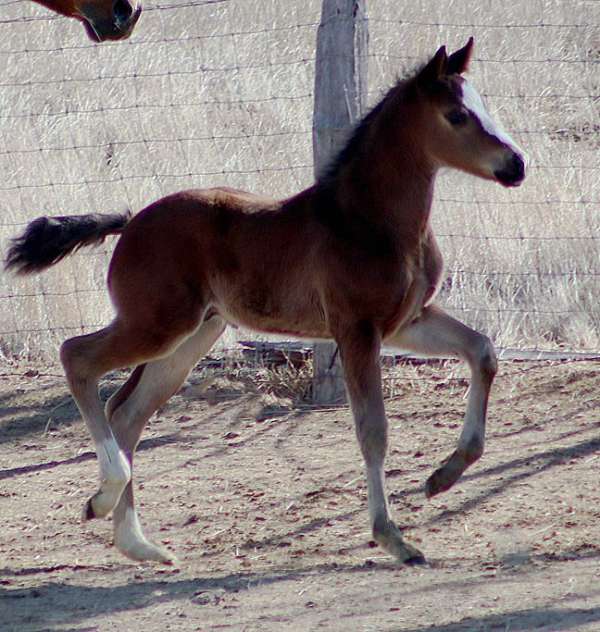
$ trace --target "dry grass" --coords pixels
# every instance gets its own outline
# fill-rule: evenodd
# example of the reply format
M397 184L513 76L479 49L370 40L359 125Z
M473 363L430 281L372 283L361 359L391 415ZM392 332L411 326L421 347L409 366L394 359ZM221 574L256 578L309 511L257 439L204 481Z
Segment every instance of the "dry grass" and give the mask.
M201 7L169 2L171 8L147 10L131 41L93 46L84 40L80 25L59 18L0 24L0 58L4 69L0 94L2 212L0 218L0 249L5 252L6 240L37 215L138 209L161 195L183 188L225 184L282 197L310 184L312 176L311 127L314 45L321 2L232 1ZM445 42L455 47L474 34L477 47L471 77L504 124L523 145L532 159L529 178L521 189L512 191L455 174L440 178L433 217L449 270L442 299L460 318L493 336L501 346L600 350L598 240L600 233L598 131L599 127L600 4L586 0L548 0L514 3L509 14L503 1L426 0L416 3L370 2L370 96L372 102L401 73ZM23 280L0 276L0 353L52 353L62 337L107 323L112 313L103 288L108 253L99 251L80 255L39 278ZM50 15L30 2L3 6L3 19ZM231 332L223 346L231 346L237 337Z
M210 366L203 370L196 369L194 377L199 387L198 392L203 393L211 390L220 393L224 390L235 389L236 385L240 388L240 392L261 394L269 398L273 398L273 402L289 402L290 406L298 406L312 402L312 390L313 368L312 357L300 363L285 362L276 364L263 362L259 359L250 362L242 358L236 358L230 354L223 358L223 364L219 367Z

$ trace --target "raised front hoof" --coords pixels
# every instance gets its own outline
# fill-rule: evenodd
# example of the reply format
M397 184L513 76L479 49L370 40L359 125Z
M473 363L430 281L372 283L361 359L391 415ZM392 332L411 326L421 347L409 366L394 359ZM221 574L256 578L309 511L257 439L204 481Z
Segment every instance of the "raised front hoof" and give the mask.
M466 459L459 452L455 451L446 460L428 479L425 486L425 492L427 499L446 491L454 485L468 466Z
M400 530L394 523L388 523L384 531L378 533L374 533L374 538L377 543L400 563L413 566L427 564L426 559L422 552L415 547L403 540Z

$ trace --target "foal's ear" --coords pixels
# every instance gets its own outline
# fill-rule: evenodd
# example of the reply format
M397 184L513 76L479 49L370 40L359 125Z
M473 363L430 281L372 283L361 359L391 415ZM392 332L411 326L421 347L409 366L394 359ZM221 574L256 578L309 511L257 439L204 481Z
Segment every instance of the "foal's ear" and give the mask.
M441 46L432 58L419 73L418 78L418 82L422 87L426 87L430 86L442 76L446 73L448 58L445 46Z
M461 74L468 70L468 66L471 59L474 41L473 37L470 37L466 45L462 48L452 54L448 57L447 70L447 74Z

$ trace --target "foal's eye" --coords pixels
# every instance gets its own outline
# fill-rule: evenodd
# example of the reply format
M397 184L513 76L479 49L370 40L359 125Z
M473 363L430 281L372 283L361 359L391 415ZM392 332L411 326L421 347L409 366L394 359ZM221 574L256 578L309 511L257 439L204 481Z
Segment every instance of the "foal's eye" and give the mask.
M449 123L454 126L458 126L462 125L467 122L468 118L468 114L463 110L454 110L445 115Z

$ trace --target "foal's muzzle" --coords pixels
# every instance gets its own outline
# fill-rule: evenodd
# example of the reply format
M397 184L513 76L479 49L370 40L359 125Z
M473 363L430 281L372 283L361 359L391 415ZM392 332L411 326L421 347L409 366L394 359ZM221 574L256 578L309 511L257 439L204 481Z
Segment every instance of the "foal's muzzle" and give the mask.
M127 38L133 30L142 12L142 6L137 4L135 0L114 0L111 11L108 15L99 11L95 5L84 5L81 10L84 26L89 37L96 42L101 42L107 40L118 40Z
M507 187L515 187L520 185L523 181L525 177L526 165L524 157L514 151L511 156L502 167L494 172L494 175L501 184Z

